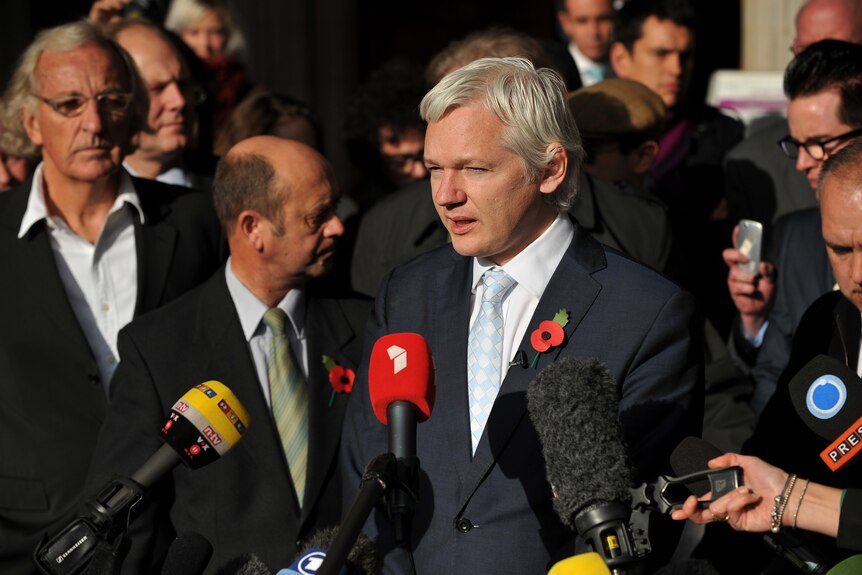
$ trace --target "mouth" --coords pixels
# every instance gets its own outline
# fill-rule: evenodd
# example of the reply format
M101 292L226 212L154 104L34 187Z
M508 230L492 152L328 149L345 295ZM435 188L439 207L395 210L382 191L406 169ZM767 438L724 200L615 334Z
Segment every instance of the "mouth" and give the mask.
M464 235L470 231L478 224L478 220L465 217L447 217L449 224L449 230L452 235Z

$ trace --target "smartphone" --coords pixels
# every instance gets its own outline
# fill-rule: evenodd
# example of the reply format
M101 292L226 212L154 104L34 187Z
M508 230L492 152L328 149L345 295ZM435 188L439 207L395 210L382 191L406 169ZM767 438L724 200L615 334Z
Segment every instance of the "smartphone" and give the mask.
M761 254L763 227L761 223L753 220L743 219L738 223L737 249L748 258L749 262L737 264L738 268L750 274L757 275L759 270L759 266L761 259Z

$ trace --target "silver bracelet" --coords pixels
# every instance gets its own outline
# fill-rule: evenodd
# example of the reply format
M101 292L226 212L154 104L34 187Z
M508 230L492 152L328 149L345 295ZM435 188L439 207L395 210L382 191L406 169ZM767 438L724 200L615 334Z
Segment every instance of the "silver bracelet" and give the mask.
M797 502L792 524L792 528L795 529L797 528L797 523L799 512L801 505L803 499L805 495L811 479L805 480L805 482Z
M771 525L771 533L779 533L782 519L791 493L797 479L797 474L790 474L787 479L781 493L775 496L774 503L771 513L772 520Z

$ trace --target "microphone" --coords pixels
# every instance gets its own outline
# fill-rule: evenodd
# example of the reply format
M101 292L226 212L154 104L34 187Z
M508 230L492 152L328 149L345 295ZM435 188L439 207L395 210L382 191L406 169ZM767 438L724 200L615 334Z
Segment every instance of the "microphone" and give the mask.
M601 556L608 568L616 572L636 572L642 569L639 559L650 550L645 531L639 529L636 534L630 524L632 474L617 417L618 403L616 386L607 366L596 359L564 358L543 369L527 388L528 413L540 440L546 464L547 476L555 495L553 505L561 520L585 539L590 548Z
M560 561L554 564L547 575L612 575L607 566L598 553L592 552L577 555Z
M319 530L308 541L299 557L287 568L281 570L275 575L313 575L321 572L320 569L327 555L326 549L330 548L337 538L338 528L333 527ZM342 569L338 571L339 575L376 575L381 567L380 558L372 541L365 534L360 534L353 545Z
M820 455L821 459L834 473L852 460L862 449L862 382L856 372L834 358L824 355L817 355L794 376L789 385L789 390L791 401L799 416L810 429L831 443Z
M778 533L766 533L763 538L767 545L797 568L803 573L810 575L824 575L828 568L828 559L813 547L788 530L783 530ZM687 437L675 449L671 456L671 466L676 474L687 474L694 471L708 468L708 461L722 454L720 450L705 440L694 437ZM698 497L705 495L710 489L709 483L691 483L686 486Z
M175 402L159 434L165 444L128 478L117 478L103 487L95 497L85 503L83 512L57 535L47 541L43 540L34 552L34 559L38 567L47 575L76 575L85 567L98 549L100 561L111 563L116 562L125 531L129 524L143 511L145 491L181 461L194 470L206 465L222 456L241 439L248 427L250 419L247 411L230 389L219 381L207 381L192 388Z
M397 465L397 486L387 496L388 513L393 525L395 539L399 544L408 541L415 500L418 496L419 459L416 455L416 443L417 423L427 420L431 413L435 399L434 369L430 348L424 337L415 333L396 333L383 336L375 342L370 359L368 377L370 398L375 415L388 429L388 449L395 457Z
M163 575L201 575L205 570L213 554L213 548L210 542L203 536L195 532L187 532L178 536L171 544L167 552L160 571L157 572Z

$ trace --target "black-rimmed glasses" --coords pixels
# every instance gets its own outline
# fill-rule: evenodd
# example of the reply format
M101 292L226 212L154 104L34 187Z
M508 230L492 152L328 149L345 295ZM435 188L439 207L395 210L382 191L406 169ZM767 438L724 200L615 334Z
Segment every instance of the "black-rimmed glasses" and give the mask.
M787 157L795 160L798 156L800 148L804 148L811 158L815 160L822 160L834 149L835 145L842 141L862 135L862 129L857 129L831 138L818 140L809 140L804 142L800 142L788 136L778 141L778 143Z

